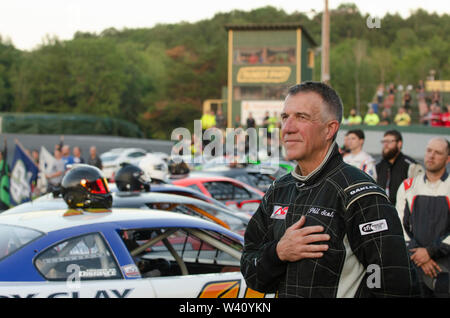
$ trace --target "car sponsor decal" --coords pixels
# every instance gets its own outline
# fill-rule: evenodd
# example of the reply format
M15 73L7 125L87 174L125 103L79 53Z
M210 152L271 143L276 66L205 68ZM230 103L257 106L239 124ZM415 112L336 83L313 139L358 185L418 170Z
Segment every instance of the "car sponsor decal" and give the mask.
M245 292L244 298L264 298L265 296L265 294L263 293L261 293L250 288L247 288Z
M122 271L127 278L141 278L141 275L138 268L135 264L128 264L130 265L125 265L121 267Z
M276 205L275 204L272 215L271 216L272 219L285 219L288 212L288 206L284 207Z
M386 220L384 219L380 219L382 220L378 220L362 224L359 225L360 232L363 236L388 230L388 226Z
M117 270L114 268L110 268L108 269L88 269L83 271L79 271L79 277L85 278L102 277L113 277L117 275Z
M44 293L18 294L0 295L0 298L43 298L41 297L48 298L107 298L127 298L133 290L133 288L122 289L111 289L107 290L105 289L89 291L70 291L72 292L64 291L54 291L48 294Z
M232 281L210 282L205 285L199 294L197 298L237 298L239 293L240 285L240 280L234 280Z
M197 298L238 298L241 285L241 280L231 280L229 281L222 281L210 282L204 285ZM266 294L258 292L252 289L247 287L244 293L244 298L264 298Z
M83 255L70 255L61 257L57 257L41 259L41 261L45 264L57 264L63 262L71 262L84 260L95 259L110 256L105 252L100 252L96 253Z

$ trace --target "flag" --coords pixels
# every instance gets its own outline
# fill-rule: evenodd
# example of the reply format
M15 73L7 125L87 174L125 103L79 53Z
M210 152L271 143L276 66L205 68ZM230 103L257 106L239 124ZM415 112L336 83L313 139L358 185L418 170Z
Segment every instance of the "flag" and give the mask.
M7 147L6 136L4 139L4 149L2 152L2 160L0 160L0 210L5 210L9 208L10 206L9 182L9 171L7 161Z
M51 168L55 160L55 159L47 149L43 146L41 146L39 158L39 170L40 170L37 183L37 186L40 192L41 193L45 193L47 190L48 182L46 177L45 177L47 174L51 174Z
M38 167L29 155L25 151L17 140L13 158L11 171L10 182L10 193L11 205L14 206L31 200L32 196L33 189L37 179L38 173Z
M9 184L9 174L7 162L6 158L0 161L0 210L4 210L9 208L10 206Z

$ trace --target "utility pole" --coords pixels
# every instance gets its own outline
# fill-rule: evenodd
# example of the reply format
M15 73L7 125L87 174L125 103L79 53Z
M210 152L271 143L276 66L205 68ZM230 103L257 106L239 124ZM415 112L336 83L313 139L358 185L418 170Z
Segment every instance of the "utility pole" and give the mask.
M329 84L330 79L329 56L329 49L330 45L329 34L330 33L329 22L328 0L325 0L325 6L324 11L322 17L322 45L321 56L321 81L324 83Z

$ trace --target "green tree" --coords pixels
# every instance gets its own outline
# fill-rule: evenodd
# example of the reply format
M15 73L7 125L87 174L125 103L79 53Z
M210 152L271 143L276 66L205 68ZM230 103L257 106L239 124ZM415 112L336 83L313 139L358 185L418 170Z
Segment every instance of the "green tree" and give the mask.
M66 112L71 108L67 98L70 85L70 77L68 76L67 59L65 48L63 43L57 40L53 40L51 44L44 45L40 48L34 51L24 54L20 62L17 66L12 76L15 98L13 110L17 112Z
M29 52L22 52L0 38L0 110L27 112L59 112L102 115L122 118L139 124L149 138L169 138L171 129L178 127L192 127L194 119L200 118L204 99L221 98L223 87L227 85L227 33L224 26L231 24L262 23L301 23L320 47L322 12L309 18L307 13L299 11L289 14L271 5L249 11L235 10L217 13L214 17L193 23L159 24L151 28L127 29L108 28L99 33L77 32L72 40L60 41L55 38L47 38L39 47ZM343 100L346 111L358 105L364 114L367 104L373 99L378 83L415 84L420 79L425 79L431 69L436 70L436 79L450 79L450 16L446 14L440 15L419 9L406 18L390 13L381 18L381 28L367 28L366 21L369 15L362 16L356 4L346 3L331 11L330 22L330 50L331 84L337 89ZM315 61L314 80L320 80L320 57Z
M0 35L0 111L6 112L11 110L13 106L14 102L14 94L12 86L12 81L11 74L12 70L16 64L20 60L21 54L19 50L15 49L11 42L7 40L4 40Z

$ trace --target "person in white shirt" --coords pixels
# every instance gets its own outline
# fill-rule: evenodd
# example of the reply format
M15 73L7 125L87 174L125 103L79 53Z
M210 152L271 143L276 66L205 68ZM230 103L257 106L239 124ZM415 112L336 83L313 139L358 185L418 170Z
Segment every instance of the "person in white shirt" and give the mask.
M363 171L369 175L370 175L375 181L377 177L376 172L376 162L374 158L366 152L362 150L365 139L365 136L363 131L359 129L349 130L346 135L347 137L347 146L350 151L350 153L344 156L343 160L347 163L356 167Z

